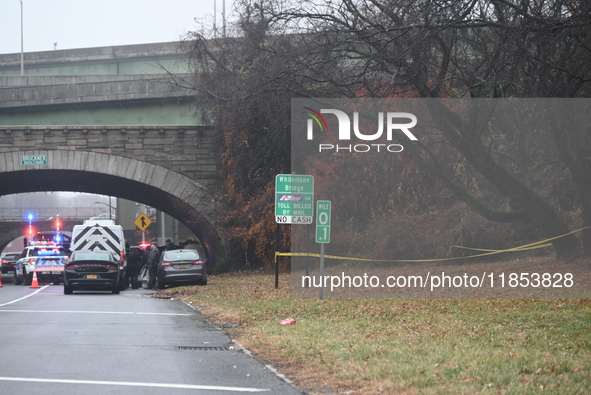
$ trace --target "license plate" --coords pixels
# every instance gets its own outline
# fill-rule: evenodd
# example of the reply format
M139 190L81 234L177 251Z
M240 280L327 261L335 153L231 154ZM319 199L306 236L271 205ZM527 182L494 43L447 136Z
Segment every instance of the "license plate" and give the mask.
M97 279L98 277L99 276L92 274L90 274L85 277L88 279Z
M186 269L187 267L187 265L178 265L178 268L181 269Z

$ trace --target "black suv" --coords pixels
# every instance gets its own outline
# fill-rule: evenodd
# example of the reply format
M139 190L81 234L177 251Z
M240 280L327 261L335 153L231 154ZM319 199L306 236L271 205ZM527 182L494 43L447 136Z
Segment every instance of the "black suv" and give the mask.
M1 263L2 261L1 270L2 274L6 274L10 272L14 272L16 263L20 258L21 254L21 253L16 252L18 253L8 253L2 258Z

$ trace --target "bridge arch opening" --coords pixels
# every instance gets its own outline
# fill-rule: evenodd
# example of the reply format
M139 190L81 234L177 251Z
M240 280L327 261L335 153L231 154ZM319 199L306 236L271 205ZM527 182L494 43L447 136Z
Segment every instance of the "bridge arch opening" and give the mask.
M221 233L216 227L216 217L220 209L218 201L206 187L191 179L164 167L130 158L110 154L84 151L56 150L11 152L0 154L0 196L19 193L46 191L65 192L81 192L113 196L148 205L169 215L185 225L201 242L206 251L211 269L223 267L226 260L226 243ZM18 159L23 155L38 155L47 157L47 164L43 165L28 166L18 165Z

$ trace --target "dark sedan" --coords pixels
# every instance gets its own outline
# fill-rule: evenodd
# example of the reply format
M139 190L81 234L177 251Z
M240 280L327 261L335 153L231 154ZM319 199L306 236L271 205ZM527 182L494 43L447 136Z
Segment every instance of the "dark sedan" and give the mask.
M168 250L162 252L157 274L158 288L163 289L166 285L187 283L203 285L207 284L207 280L205 263L196 250L188 249L181 249L177 250Z
M99 290L110 290L114 294L119 294L120 290L119 286L120 278L120 268L118 259L111 253L107 251L97 250L92 251L88 250L81 250L72 252L69 262L65 265L64 272L64 294L72 294L74 290L86 289Z
M14 272L17 261L20 259L21 253L8 253L2 258L1 263L1 272L2 274L6 274L9 272Z

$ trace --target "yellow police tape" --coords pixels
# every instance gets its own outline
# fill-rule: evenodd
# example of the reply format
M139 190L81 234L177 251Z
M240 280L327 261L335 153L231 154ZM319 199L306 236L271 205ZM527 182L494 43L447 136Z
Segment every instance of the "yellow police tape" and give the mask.
M396 262L400 263L419 262L429 262L446 261L480 257L509 252L516 252L548 247L552 245L549 241L551 241L573 234L580 232L591 227L591 225L559 236L528 244L504 250L492 250L467 247L453 245L449 249L454 248L468 249L476 251L483 251L486 253L473 255L457 257L436 259L394 260L371 259L363 258L348 257L329 255L324 255L324 258L331 259L340 259L361 261L382 262ZM277 262L277 256L297 256L320 257L320 254L316 253L302 253L280 252L276 251L274 261Z

